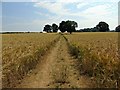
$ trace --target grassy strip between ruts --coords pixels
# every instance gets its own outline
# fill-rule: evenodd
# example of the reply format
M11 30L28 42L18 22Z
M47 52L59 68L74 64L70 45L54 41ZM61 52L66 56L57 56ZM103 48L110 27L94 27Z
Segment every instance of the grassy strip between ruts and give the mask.
M57 38L50 43L44 48L39 48L34 54L25 56L26 57L21 57L18 61L17 63L13 63L5 67L3 67L3 71L2 74L3 72L2 81L2 87L5 88L10 88L14 87L18 84L20 80L24 78L25 74L26 76L28 72L36 67L37 63L42 59L42 55L43 57L51 47L52 48L56 42L57 42L60 37L59 35Z
M99 88L120 88L120 69L119 71L120 66L120 62L118 60L117 63L113 63L111 62L107 63L107 62L106 63L101 61L98 56L90 52L89 49L85 48L83 48L74 44L70 43L68 39L64 36L64 37L68 43L69 48L71 55L72 55L76 58L77 58L79 63L79 67L80 73L88 76L92 78L91 79L95 81L96 83L96 87ZM107 59L103 58L103 61L107 61L106 60Z

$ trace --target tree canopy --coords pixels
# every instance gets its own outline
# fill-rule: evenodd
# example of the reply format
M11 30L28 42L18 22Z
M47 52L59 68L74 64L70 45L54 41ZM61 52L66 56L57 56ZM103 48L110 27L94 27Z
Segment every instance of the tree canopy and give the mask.
M68 20L67 21L63 21L59 24L59 28L61 32L65 32L66 31L70 33L71 35L71 33L76 31L76 29L74 28L78 27L78 26L77 22Z
M87 28L81 29L78 31L83 32L105 32L109 31L109 25L105 22L98 22L100 23L95 26L96 27L91 28Z
M97 24L96 27L98 30L98 31L103 32L109 31L109 25L105 22L99 22L98 26Z
M58 24L57 26L54 22L52 25L52 28L53 32L57 32L58 30Z
M98 23L95 27L91 28L86 28L78 30L76 30L76 26L77 28L78 26L77 22L68 20L66 21L62 21L59 23L59 27L58 25L54 23L51 25L47 24L47 26L46 24L43 31L50 32L57 32L58 30L58 29L62 32L66 32L66 31L70 33L71 34L73 32L106 32L111 31L109 29L109 25L105 22L102 21ZM116 27L115 30L116 32L120 32L120 25Z
M47 25L46 24L43 30L43 31L47 32L51 32L52 28L52 26L48 24Z
M116 32L120 32L120 25L118 25L115 29Z

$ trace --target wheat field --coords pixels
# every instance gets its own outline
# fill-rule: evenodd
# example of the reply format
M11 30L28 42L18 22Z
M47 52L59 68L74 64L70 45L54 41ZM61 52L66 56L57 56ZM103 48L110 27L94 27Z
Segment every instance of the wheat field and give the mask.
M118 87L119 85L120 69L119 71L120 65L118 50L118 33L75 33L72 35L65 35L69 43L71 49L71 53L79 59L80 63L81 72L84 72L82 73L87 74L92 77L92 79L96 81L97 87Z
M67 59L73 57L79 61L75 64L79 66L78 71L76 69L75 73L79 71L81 76L83 75L88 77L91 79L90 80L94 81L96 85L94 85L95 87L100 88L106 88L104 87L111 88L116 88L120 87L120 69L119 71L120 65L119 56L118 51L119 53L118 37L119 37L118 33L114 32L101 32L87 33L83 32L85 33L62 34L48 33L47 34L37 33L31 33L25 34L27 33L17 34L2 34L2 82L2 86L5 87L15 87L17 83L18 85L20 80L24 79L25 76L34 69L39 62L44 58L42 57L46 57L50 50L54 52L47 58L49 59L50 57L53 61L51 64L55 65L56 62L55 61L60 59L60 63L61 61L62 63L64 52L71 55L66 58ZM49 60L45 65L46 69L48 64L49 65L50 62ZM70 60L65 60L64 63L68 61ZM70 66L71 62L67 65ZM54 67L52 67L48 69L52 69ZM59 46L54 46L57 44ZM62 56L59 55L62 53ZM73 60L73 62L76 62L76 61ZM56 69L56 65L54 68ZM63 71L65 70L61 70L61 72ZM68 49L64 49L67 48L68 46ZM49 77L49 76L50 75L46 76ZM63 49L60 48L62 47ZM64 51L67 50L69 51ZM44 72L44 67L43 70ZM64 74L66 73L65 71Z
M31 33L29 34L3 34L2 37L2 62L3 74L2 79L3 77L3 83L4 83L3 87L6 86L11 85L8 83L15 83L22 78L23 78L23 76L27 74L30 70L36 66L36 64L42 59L40 59L47 51L57 40L59 36L60 35L54 34L43 34L37 33L33 34Z

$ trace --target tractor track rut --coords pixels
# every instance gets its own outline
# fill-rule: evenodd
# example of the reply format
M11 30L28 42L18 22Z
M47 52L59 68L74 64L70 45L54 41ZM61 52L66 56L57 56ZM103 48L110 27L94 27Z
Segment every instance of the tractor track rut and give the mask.
M88 77L84 75L80 75L80 70L78 69L78 65L77 60L72 57L69 53L69 49L66 40L61 36L59 40L49 53L45 56L44 60L41 61L43 62L38 63L38 64L35 69L22 80L20 84L19 84L14 88L92 88L93 86L92 80Z

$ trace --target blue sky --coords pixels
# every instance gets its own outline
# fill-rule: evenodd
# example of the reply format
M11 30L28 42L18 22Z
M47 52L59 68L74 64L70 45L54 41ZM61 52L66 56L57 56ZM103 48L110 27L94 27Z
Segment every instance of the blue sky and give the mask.
M118 24L118 0L102 0L98 2L97 2L94 0L89 1L87 0L86 1L80 0L66 0L68 1L62 0L49 1L47 0L42 1L40 0L35 0L29 1L27 0L25 3L24 0L20 1L18 0L18 2L13 0L5 0L3 1L2 2L2 30L3 32L14 31L35 31L42 31L45 24L50 24L55 23L59 25L59 23L63 20L73 20L77 22L79 27L76 29L85 28L90 28L96 26L100 21L104 21L108 23L110 25L110 29L115 29L115 28ZM1 7L1 3L0 5ZM1 14L0 16L1 18Z

